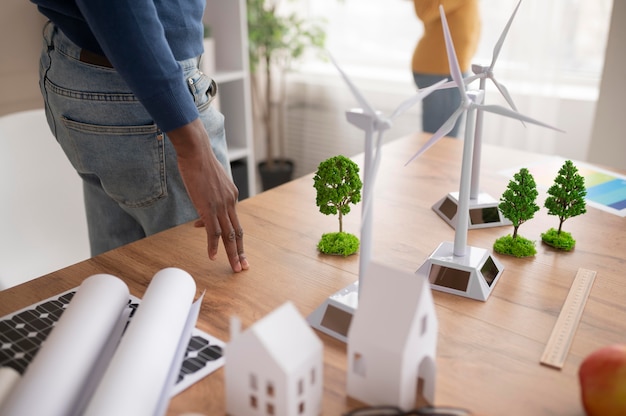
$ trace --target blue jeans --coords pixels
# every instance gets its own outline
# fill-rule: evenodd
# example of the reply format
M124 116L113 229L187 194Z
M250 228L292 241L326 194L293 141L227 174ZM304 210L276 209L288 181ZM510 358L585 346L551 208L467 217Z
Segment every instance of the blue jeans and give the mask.
M44 30L44 42L40 63L40 87L43 95L48 123L55 137L83 181L84 196L91 252L94 256L98 254L197 218L197 213L188 195L178 170L176 152L168 138L160 129L114 69L80 62L80 49L50 22ZM207 92L212 80L198 70L198 57L180 62L186 79L194 77L192 94L210 138L213 151L226 170L230 174L223 116L210 105L211 96Z
M422 128L424 132L435 133L455 111L461 105L461 96L457 88L447 88L449 89L436 90L422 100ZM450 76L426 74L413 73L415 83L420 89L430 86L443 79L447 78L451 80ZM464 117L460 116L448 136L455 137L458 135L459 128Z

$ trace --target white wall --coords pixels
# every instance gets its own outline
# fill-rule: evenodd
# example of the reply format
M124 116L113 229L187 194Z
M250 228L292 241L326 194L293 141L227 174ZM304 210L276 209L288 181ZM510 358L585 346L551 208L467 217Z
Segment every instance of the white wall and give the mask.
M42 40L42 29L46 20L37 10L34 4L26 0L2 0L0 15L0 51L2 51L2 60L0 60L0 115L22 110L42 107L43 103L38 85L38 63Z
M89 257L85 212L83 207L81 181L51 134L42 109L43 103L38 84L38 63L42 42L42 30L46 20L29 0L2 0L0 8L0 49L2 56L0 63L0 154L0 191L2 195L0 206L0 290L31 279Z
M0 191L2 195L0 206L0 290L4 289L85 259L90 256L85 212L82 196L82 182L50 132L43 109L37 109L0 116Z
M611 23L607 45L604 67L599 96L588 155L588 161L618 168L626 169L626 143L624 117L624 109L626 97L626 55L624 51L626 39L626 26L624 22L626 18L626 1L614 0Z

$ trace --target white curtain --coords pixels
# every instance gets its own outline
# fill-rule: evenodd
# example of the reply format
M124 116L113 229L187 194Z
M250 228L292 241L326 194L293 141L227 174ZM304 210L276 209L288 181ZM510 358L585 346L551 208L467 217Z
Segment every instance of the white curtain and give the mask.
M612 0L523 0L503 47L494 71L498 80L508 87L520 112L566 131L561 133L488 114L485 118L483 138L485 142L584 160L592 128L612 5ZM308 15L324 17L328 30L327 47L347 71L366 82L360 84L377 90L405 88L410 95L414 90L410 69L410 60L413 49L422 32L422 24L415 16L412 0L301 0L289 6L299 8ZM480 0L482 25L481 40L474 62L486 65L490 63L494 45L519 0ZM312 72L319 76L334 74L328 63L313 59L299 69L304 72ZM495 88L488 83L486 103L506 105Z

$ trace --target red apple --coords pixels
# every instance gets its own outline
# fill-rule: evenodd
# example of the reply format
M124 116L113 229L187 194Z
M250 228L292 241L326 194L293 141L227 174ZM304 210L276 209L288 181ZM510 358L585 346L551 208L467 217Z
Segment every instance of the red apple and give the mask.
M578 375L581 388L582 402L588 416L626 416L626 344L623 345L612 345L603 347L593 352L585 358L579 369Z

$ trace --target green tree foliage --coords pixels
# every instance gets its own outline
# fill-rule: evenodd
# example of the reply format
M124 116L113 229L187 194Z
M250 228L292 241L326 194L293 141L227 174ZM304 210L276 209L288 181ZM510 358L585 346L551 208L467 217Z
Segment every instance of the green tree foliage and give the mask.
M526 168L522 168L509 183L500 200L498 207L504 216L512 222L514 227L513 239L516 239L519 226L526 221L533 218L535 213L541 208L535 203L538 193L534 178Z
M552 186L547 191L549 196L546 198L544 206L548 209L548 214L558 216L560 220L559 226L557 234L561 233L563 223L567 219L585 213L586 209L585 197L587 193L585 187L584 178L578 172L578 170L571 160L566 160L564 164L559 171Z
M319 164L317 172L314 177L314 186L317 192L316 203L319 208L320 212L326 215L335 215L339 214L339 232L343 232L342 217L350 212L350 204L355 204L361 201L361 194L362 184L359 174L359 168L357 164L344 156L340 155L329 158Z

